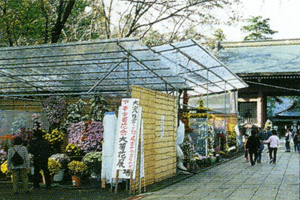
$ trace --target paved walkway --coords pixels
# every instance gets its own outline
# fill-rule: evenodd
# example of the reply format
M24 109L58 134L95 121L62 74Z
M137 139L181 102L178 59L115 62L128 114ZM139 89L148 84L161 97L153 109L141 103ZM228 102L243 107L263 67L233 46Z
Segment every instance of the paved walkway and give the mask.
M250 164L245 162L244 157L240 157L228 162L200 173L183 181L165 188L153 193L146 194L142 198L143 200L154 199L162 199L166 200L170 199L175 200L175 199L198 200L202 199L205 200L254 200L300 200L299 189L299 154L295 152L284 152L283 146L284 144L282 140L282 143L277 154L277 164L271 164L269 162L268 153L264 152L262 163L251 167Z
M288 153L281 148L278 153L278 159L276 164L269 164L268 153L263 153L263 162L252 167L250 164L245 162L244 157L240 157L207 170L160 190L156 192L143 194L135 197L130 197L127 190L120 190L117 195L109 191L109 189L93 188L87 186L78 188L70 186L59 185L55 186L50 190L40 189L27 194L20 194L16 195L12 194L11 182L0 182L0 200L43 200L48 199L54 200L61 199L70 200L103 199L107 200L126 199L137 199L142 198L143 200L152 199L174 200L178 199L195 200L242 200L246 199L271 200L300 200L299 189L299 154L294 152Z

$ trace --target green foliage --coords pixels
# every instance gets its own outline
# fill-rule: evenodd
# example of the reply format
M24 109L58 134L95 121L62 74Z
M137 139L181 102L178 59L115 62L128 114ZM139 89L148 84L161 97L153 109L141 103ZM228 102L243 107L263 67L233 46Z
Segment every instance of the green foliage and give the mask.
M257 17L252 16L249 20L248 18L247 20L249 24L247 26L243 26L243 30L247 32L250 32L250 34L244 38L245 41L250 40L260 40L271 39L271 37L266 36L268 35L272 35L278 32L270 29L269 20L270 20L269 18L263 19L262 20L262 16L255 16Z
M67 116L63 126L67 129L71 123L72 124L77 123L83 121L88 120L89 116L86 113L86 105L88 104L81 99L79 99L76 103L68 105L66 113L67 113Z
M232 134L231 132L231 136L230 134L228 138L228 143L229 147L236 146L236 133L234 132Z
M225 35L222 29L218 28L220 29L217 29L213 35L214 36L216 41L220 41L220 42L224 40L225 39Z
M31 45L56 42L53 38L55 36L63 38L67 34L59 35L62 33L59 31L63 29L68 18L77 22L79 19L75 19L79 12L82 12L87 5L85 0L11 0L2 0L0 3L0 45L11 46ZM75 2L74 7L70 6ZM72 18L69 16L76 16Z
M167 41L166 34L163 34L156 30L152 30L146 35L148 36L144 38L143 41L148 47L149 45L149 47L162 45L167 43Z
M110 110L107 108L107 104L103 97L100 95L96 96L93 96L90 101L91 104L90 109L90 119L91 121L95 121L102 122L104 117L105 112L107 112Z
M36 1L21 0L15 1L11 1L5 0L0 2L0 33L1 31L0 43L4 44L8 44L9 46L16 45L26 45L35 41L35 43L41 43L39 34L43 31L43 26L41 22L42 14L40 9L36 5Z
M90 174L97 177L98 176L99 178L101 174L102 160L102 152L88 152L83 158L83 162L87 167Z

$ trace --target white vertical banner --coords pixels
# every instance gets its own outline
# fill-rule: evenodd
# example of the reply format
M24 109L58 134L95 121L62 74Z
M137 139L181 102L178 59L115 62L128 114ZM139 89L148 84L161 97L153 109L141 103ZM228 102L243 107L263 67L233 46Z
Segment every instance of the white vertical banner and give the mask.
M138 149L139 133L142 109L139 106L139 99L129 98L125 98L127 99L122 99L121 105L119 109L118 117L117 130L115 141L115 147L112 178L116 178L116 171L120 169L119 178L130 179L130 170L133 170L133 176L135 179L135 174L137 155Z
M145 174L144 173L144 137L143 122L143 118L141 121L141 144L140 149L141 149L140 153L141 151L140 166L140 178L144 178Z

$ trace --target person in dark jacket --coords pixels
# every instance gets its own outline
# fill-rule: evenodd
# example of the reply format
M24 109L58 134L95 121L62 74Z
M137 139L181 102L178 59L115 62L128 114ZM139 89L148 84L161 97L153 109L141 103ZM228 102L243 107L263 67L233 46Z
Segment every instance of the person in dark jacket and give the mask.
M268 138L271 137L272 133L269 126L266 128L265 140L266 140L270 139ZM270 145L271 144L267 143L268 151L269 153L270 149Z
M257 136L257 130L253 128L251 131L251 135L248 139L246 147L248 149L250 157L250 161L252 166L255 165L255 164L257 160L258 155L258 151L260 148L260 141L258 137Z
M40 170L43 170L43 172L45 179L46 185L46 189L50 189L51 185L50 173L48 167L48 160L50 156L50 147L49 142L45 139L43 138L44 134L42 130L38 129L34 133L32 141L30 142L28 150L33 156L33 164L34 168L33 183L34 188L39 188L40 176Z
M264 148L264 143L265 135L263 131L264 130L259 127L258 130L258 137L260 141L260 147L258 153L257 163L261 163L262 157L262 152Z
M300 131L298 129L294 134L293 138L294 146L294 150L295 152L299 152L298 145L298 139Z

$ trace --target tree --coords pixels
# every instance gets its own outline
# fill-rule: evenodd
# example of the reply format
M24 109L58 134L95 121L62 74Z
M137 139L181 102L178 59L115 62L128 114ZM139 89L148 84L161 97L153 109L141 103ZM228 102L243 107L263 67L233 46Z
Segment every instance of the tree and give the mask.
M29 43L41 43L39 34L40 34L43 27L38 19L42 19L42 14L36 6L35 6L33 1L23 1L25 0L15 1L4 0L0 2L0 31L1 35L0 42L1 44L9 46L20 45L26 45Z
M161 0L133 0L121 1L111 0L108 5L105 0L96 0L101 2L103 18L106 27L105 31L108 38L112 35L115 37L129 37L136 36L142 38L147 38L148 34L151 38L156 33L164 34L164 38L166 42L180 41L194 36L198 38L205 38L204 32L208 32L208 27L225 23L229 24L237 18L238 11L232 10L231 7L234 4L239 2L239 0L221 0L217 1L211 0L181 0L177 1ZM223 13L223 15L218 15L219 13Z
M223 23L231 23L236 19L237 12L230 7L240 1L238 0L180 0L176 1L162 0L53 0L20 0L16 1L8 0L4 0L0 2L0 34L0 43L7 46L29 45L36 44L101 39L132 37L138 37L142 39L149 40L149 45L154 44L159 44L184 40L190 38L202 39L207 37L206 33L215 25L219 25ZM163 36L163 41L156 41L154 36L158 34Z
M255 16L251 16L251 18L246 20L250 23L246 26L243 26L243 30L247 32L250 32L250 34L244 38L245 41L250 40L260 40L271 39L273 38L266 36L268 35L272 35L278 32L278 31L271 30L269 23L270 18L262 19L262 16L258 16L254 17Z
M0 31L2 34L0 39L0 43L9 46L13 46L28 45L46 43L55 43L59 40L62 30L71 14L75 4L76 0L20 0L16 1L8 0L4 0L0 2Z
M57 15L56 22L51 31L51 43L55 43L58 42L59 37L64 26L67 21L67 20L71 13L75 3L75 0L71 0L67 1L63 0L60 0L57 9ZM42 1L44 0L40 0Z
M218 28L220 29L217 29L213 35L214 36L216 41L220 42L224 40L225 39L225 35L222 29Z
M221 48L222 50L221 42L226 38L224 33L222 29L218 28L220 29L215 30L215 32L213 34L213 38L209 39L206 45L211 51L211 52L216 54Z

